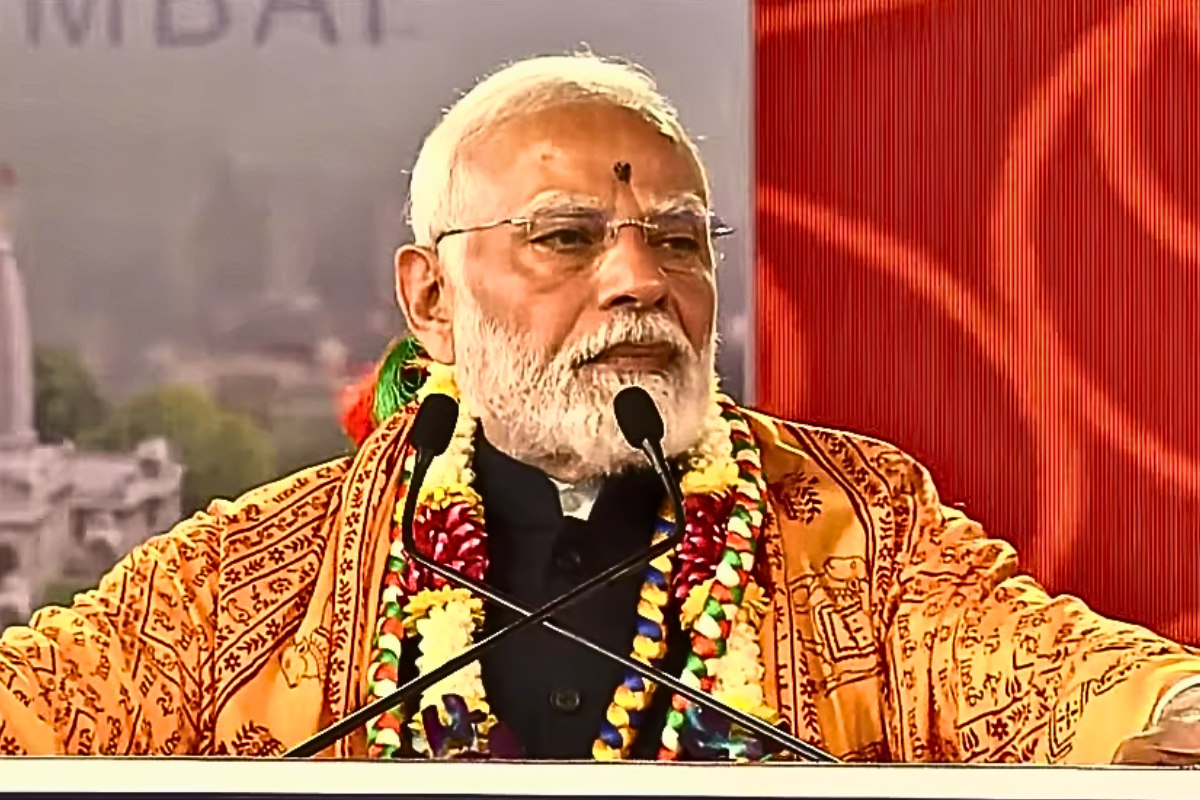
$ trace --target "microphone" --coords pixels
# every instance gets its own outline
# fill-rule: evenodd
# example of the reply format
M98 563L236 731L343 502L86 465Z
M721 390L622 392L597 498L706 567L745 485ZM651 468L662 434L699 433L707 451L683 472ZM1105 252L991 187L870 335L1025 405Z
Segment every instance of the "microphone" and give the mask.
M630 386L621 390L614 399L614 412L619 429L629 444L636 449L642 450L658 448L665 435L664 423L652 399L643 388L635 386Z
M661 445L665 432L663 420L649 394L642 387L630 386L619 391L614 401L614 412L619 429L630 446L644 453L667 490L672 500L678 500L678 506L682 507L682 498L677 483L667 467Z
M458 405L454 399L444 394L431 394L420 406L409 431L409 440L417 452L417 467L423 462L426 470L434 458L444 452L452 439L458 416Z
M523 617L488 636L434 670L412 679L388 695L370 702L286 752L284 758L306 758L314 756L380 714L420 696L426 689L474 662L506 638L537 623L587 649L649 679L707 709L720 713L743 727L810 761L837 762L833 756L760 720L728 706L656 668L608 650L548 619L554 614L675 548L683 539L685 532L682 495L662 453L663 422L651 398L642 388L629 387L621 391L613 404L620 430L629 443L646 454L669 495L675 516L672 533L642 554L626 559L532 612L501 593L417 551L413 526L420 486L434 458L448 447L457 419L457 403L447 395L432 394L421 404L410 430L409 439L417 451L402 518L402 539L407 556L433 573Z

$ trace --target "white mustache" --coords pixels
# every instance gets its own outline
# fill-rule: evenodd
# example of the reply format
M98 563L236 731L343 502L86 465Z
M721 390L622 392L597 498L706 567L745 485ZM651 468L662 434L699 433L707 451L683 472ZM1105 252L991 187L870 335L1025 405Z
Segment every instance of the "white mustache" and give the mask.
M623 314L614 318L597 330L564 348L559 358L572 368L581 366L601 355L608 350L619 345L665 345L671 348L674 357L695 356L694 348L680 329L664 314Z

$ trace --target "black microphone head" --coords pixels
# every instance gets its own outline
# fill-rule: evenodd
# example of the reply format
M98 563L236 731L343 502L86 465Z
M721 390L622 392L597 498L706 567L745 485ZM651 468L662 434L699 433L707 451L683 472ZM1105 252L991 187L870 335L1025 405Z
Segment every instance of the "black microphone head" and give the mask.
M665 434L663 419L650 395L641 387L631 386L623 389L618 393L614 401L614 411L617 423L623 435L631 446L640 450L646 443L657 444L661 442Z
M458 403L447 394L434 393L429 395L420 405L410 430L409 439L420 455L426 458L433 458L443 453L449 445L456 426L458 415Z

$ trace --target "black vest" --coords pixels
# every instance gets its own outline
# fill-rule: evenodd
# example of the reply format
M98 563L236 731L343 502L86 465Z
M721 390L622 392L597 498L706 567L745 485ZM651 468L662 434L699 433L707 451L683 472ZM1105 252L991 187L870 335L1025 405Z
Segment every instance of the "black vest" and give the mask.
M477 490L483 500L491 563L487 583L531 609L557 597L582 581L649 547L655 522L665 496L657 477L649 469L612 477L604 483L587 522L563 516L557 488L544 473L504 455L480 436L474 462ZM519 740L528 759L588 759L614 692L624 677L625 668L539 626L516 635L482 658L482 677L493 712ZM639 570L617 583L603 588L557 615L556 623L626 657L631 651L643 572ZM654 759L669 704L669 692L658 690L631 754L636 759ZM666 671L678 676L686 656L686 643L676 620L670 632ZM502 609L487 608L485 633L516 620L517 615Z

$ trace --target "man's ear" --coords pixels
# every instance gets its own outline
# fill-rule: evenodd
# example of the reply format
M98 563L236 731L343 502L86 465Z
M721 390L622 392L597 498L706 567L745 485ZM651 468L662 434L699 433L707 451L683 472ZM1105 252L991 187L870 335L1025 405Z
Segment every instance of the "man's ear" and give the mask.
M398 303L411 331L434 360L446 364L453 364L455 359L452 325L453 315L453 299L446 286L444 270L435 251L414 245L405 245L398 249L395 258L396 288Z

